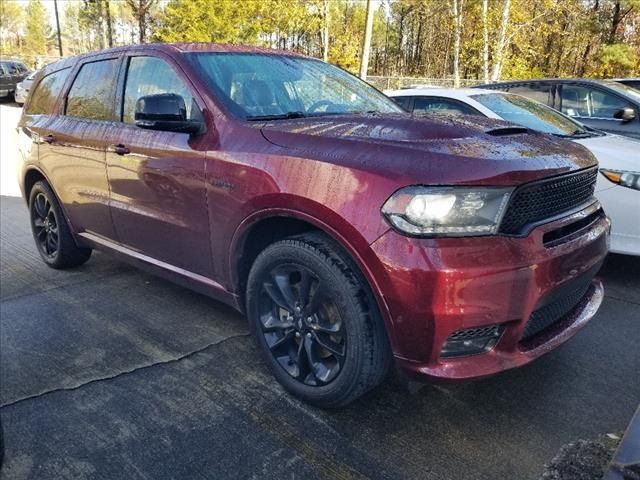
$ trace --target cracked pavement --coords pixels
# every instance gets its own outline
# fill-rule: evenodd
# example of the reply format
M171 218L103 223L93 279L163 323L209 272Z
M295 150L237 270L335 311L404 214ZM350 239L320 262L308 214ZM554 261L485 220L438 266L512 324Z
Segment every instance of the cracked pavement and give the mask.
M602 271L607 296L597 317L568 344L528 366L481 381L452 385L428 385L411 395L396 377L342 411L322 411L290 398L271 377L257 353L243 317L221 304L95 252L88 264L70 271L49 270L38 257L30 232L24 202L4 187L12 158L6 152L6 110L15 108L2 104L2 194L0 207L0 415L5 432L6 458L0 479L172 479L264 478L489 479L501 478L536 479L564 443L625 429L640 399L640 258L611 256Z

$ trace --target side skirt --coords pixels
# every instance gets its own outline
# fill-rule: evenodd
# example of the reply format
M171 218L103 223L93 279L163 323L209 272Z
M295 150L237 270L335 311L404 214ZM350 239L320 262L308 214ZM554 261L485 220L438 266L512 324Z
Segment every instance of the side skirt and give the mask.
M112 254L119 259L142 269L222 302L241 312L244 310L240 302L239 296L228 291L220 284L209 278L145 255L139 252L90 232L84 231L77 234L83 245Z

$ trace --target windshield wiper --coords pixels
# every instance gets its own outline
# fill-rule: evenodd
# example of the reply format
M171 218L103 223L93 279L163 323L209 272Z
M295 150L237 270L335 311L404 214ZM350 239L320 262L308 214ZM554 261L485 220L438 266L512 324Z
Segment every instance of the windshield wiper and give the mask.
M266 115L254 116L250 116L246 117L246 120L251 121L258 121L273 120L288 119L303 118L308 116L304 112L300 111L293 111L280 114Z
M582 129L576 129L575 131L570 134L555 134L556 136L564 138L588 138L594 135L586 130Z

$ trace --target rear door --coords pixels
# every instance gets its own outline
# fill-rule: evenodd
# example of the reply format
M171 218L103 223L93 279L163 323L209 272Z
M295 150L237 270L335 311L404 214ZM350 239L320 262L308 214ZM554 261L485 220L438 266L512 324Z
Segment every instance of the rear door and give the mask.
M63 99L62 114L52 116L41 132L40 152L39 156L75 230L115 240L109 205L109 186L107 180L105 158L107 132L114 127L114 108L115 86L120 64L120 56L110 55L87 60L74 68L71 74L72 80Z
M123 245L151 258L165 268L185 270L206 277L212 276L209 222L205 188L205 135L149 130L136 126L134 116L136 101L144 95L171 93L183 96L189 117L194 118L202 115L203 102L178 65L171 58L155 52L153 56L132 54L126 58L119 84L119 127L109 139L107 166L111 195L111 212L118 237Z
M561 85L560 95L561 101L560 110L564 113L591 127L622 135L640 137L640 113L638 107L623 97L603 88L577 83L565 83ZM624 108L631 108L636 112L636 117L633 121L623 122L614 116Z

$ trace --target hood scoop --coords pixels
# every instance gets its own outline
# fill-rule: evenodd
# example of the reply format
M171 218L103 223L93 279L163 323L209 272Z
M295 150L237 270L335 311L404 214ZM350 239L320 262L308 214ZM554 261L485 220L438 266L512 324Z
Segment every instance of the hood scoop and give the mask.
M503 127L493 128L484 132L489 135L498 137L505 136L530 133L528 129L523 127L510 126L508 127Z

